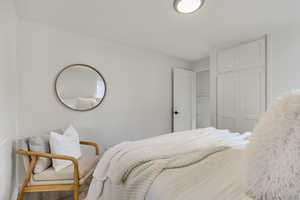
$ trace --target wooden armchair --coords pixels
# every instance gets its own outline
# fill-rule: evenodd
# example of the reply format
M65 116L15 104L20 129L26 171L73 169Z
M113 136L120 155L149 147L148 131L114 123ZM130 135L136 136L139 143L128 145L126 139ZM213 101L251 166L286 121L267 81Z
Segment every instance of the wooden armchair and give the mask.
M23 200L25 193L32 192L38 192L61 191L73 191L74 200L79 200L79 194L80 186L84 184L92 174L94 170L99 159L99 154L100 154L98 145L96 143L83 141L80 142L81 145L87 145L91 146L95 148L96 156L83 156L77 160L73 157L68 156L43 153L32 152L28 150L27 140L23 140L21 143L22 148L16 153L22 155L25 167L25 176L24 181L20 189L17 200ZM39 157L43 157L51 159L56 159L67 160L72 162L72 166L68 167L66 169L60 170L63 172L55 172L52 167L46 170L40 174L34 174L33 170Z

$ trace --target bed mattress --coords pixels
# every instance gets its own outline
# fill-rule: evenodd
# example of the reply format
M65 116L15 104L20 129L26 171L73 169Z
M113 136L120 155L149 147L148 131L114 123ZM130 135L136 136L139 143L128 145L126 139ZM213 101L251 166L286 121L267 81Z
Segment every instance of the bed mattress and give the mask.
M214 154L205 160L188 167L175 169L166 170L158 176L148 192L146 200L252 200L244 192L244 174L243 150L228 150Z

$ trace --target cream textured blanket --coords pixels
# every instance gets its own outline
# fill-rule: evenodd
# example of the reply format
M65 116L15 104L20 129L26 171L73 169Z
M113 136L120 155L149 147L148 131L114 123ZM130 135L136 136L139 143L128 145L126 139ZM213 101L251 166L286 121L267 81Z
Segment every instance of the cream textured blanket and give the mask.
M179 168L189 166L198 162L217 152L221 151L229 147L241 147L248 143L246 139L248 135L240 135L235 133L231 133L225 130L219 130L212 128L202 129L169 134L135 142L125 142L110 149L103 157L99 163L94 173L94 177L89 190L86 200L144 200L147 193L151 185L156 178L163 170L168 169Z
M155 180L147 194L145 200L252 200L245 193L246 174L245 171L245 149L241 150L230 149L212 155L202 161L190 166L183 168L172 169L164 170Z

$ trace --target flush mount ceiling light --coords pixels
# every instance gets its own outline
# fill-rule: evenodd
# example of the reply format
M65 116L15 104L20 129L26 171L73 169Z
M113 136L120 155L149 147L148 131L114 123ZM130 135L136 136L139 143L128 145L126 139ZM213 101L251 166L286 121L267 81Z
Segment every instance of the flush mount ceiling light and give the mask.
M175 10L180 13L182 13L187 14L192 13L196 11L202 7L204 3L204 0L175 0L174 3Z

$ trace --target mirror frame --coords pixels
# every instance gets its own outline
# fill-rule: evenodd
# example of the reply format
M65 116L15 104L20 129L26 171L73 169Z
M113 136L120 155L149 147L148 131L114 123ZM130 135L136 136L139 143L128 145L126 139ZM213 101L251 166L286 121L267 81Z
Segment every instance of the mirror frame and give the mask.
M103 101L106 96L107 91L107 87L106 82L104 78L100 72L95 68L89 65L85 64L72 64L65 67L61 70L60 70L55 79L54 89L55 91L56 96L60 103L64 106L74 111L84 112L93 110L97 108ZM92 70L98 74L102 79L104 83L105 90L104 95L100 102L95 106L94 107L82 110L74 108L70 106L65 103L64 103L63 99L59 96L57 86L59 77L60 77L63 72L73 67L77 67L75 66L79 66L88 68Z

